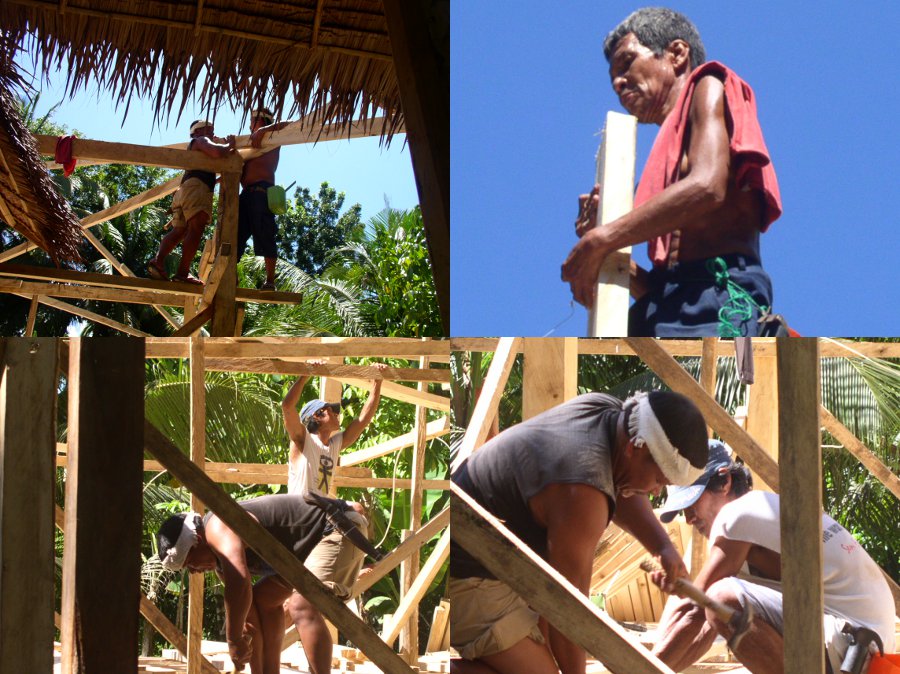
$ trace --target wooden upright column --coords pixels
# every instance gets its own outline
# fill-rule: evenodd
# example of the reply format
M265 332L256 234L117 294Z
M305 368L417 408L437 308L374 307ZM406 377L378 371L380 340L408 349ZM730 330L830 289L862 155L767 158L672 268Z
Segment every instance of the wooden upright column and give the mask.
M755 382L749 386L749 400L747 418L747 431L766 452L777 462L779 442L779 407L775 403L778 397L778 377L776 357L771 355L760 355L759 342L753 340ZM755 474L754 488L772 491L771 487Z
M564 402L577 395L577 378L578 346L576 338L525 338L523 342L523 390L522 417L523 421Z
M200 336L193 335L190 342L190 416L191 460L202 468L205 461L206 419L204 342ZM201 653L203 634L204 573L191 573L189 584L188 643L188 674L202 674L203 660ZM191 493L191 510L203 515L205 511L204 505L195 495Z
M51 672L53 667L52 645L54 630L54 525L56 401L56 339L22 339L0 340L2 364L0 387L0 650L0 674L20 674L26 672Z
M783 596L785 672L824 672L823 611L822 474L819 419L820 399L818 344L816 339L778 338L777 345L779 444L787 449L782 452L780 466L781 504L781 561Z
M68 464L65 497L65 544L63 560L62 617L62 674L117 672L125 674L137 671L141 557L144 402L144 340L131 338L72 339L69 360Z
M237 241L240 173L224 173L221 177L219 207L221 219L219 245L228 243L232 253L220 282L213 302L214 312L210 333L211 336L231 337L235 334L236 314L235 301L237 282L236 268L237 260Z

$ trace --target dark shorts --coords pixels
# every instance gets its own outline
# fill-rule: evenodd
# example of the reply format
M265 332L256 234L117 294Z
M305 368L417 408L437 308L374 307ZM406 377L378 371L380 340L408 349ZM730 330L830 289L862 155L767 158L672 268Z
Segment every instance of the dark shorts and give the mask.
M240 194L239 203L238 246L238 260L242 257L247 245L248 241L252 236L254 243L254 254L268 258L277 258L275 215L269 210L266 189L271 184L264 182L259 182L244 188Z
M723 336L720 312L729 300L729 291L707 268L706 260L675 264L673 269L653 268L649 273L651 290L630 307L628 332L629 336L681 337ZM756 258L739 254L723 255L730 280L745 290L759 306L770 308L772 304L771 280ZM761 314L759 307L747 302L742 304L749 314L731 312L725 319L741 336L757 336L759 332L758 320Z

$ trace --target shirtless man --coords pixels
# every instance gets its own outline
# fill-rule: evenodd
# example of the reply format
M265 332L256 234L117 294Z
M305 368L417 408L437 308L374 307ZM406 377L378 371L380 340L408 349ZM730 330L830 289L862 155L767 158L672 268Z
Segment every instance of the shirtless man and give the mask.
M653 268L648 272L632 263L631 292L636 301L629 312L629 336L718 336L720 309L748 310L749 316L730 319L729 335L757 335L761 307L772 307L771 283L760 262L759 235L782 213L777 182L758 123L751 89L730 70L717 62L705 63L705 50L694 25L681 14L660 7L637 10L607 36L604 45L612 85L624 108L642 123L661 125L637 190L634 210L601 227L594 228L600 187L581 197L575 232L580 238L562 266L562 279L570 283L575 300L588 307L593 306L598 271L609 254L623 247L647 241Z
M238 243L238 260L242 257L250 237L254 238L254 252L265 257L266 280L262 287L263 290L275 290L275 266L277 257L275 216L268 207L267 189L274 185L276 171L280 156L280 148L276 147L255 158L249 159L244 162L241 180L242 189L239 206ZM267 109L261 108L251 112L251 147L260 148L265 134L280 130L286 126L289 122L274 122L273 114Z
M179 243L183 243L181 261L173 280L202 285L201 281L190 274L190 266L198 249L204 229L211 220L213 191L216 181L216 173L197 170L189 170L184 173L180 186L173 199L172 206L173 217L170 223L173 228L162 240L157 255L148 262L147 271L150 277L159 280L167 280L168 276L165 267L165 259ZM202 152L211 158L220 158L235 153L235 140L233 135L223 139L215 137L213 123L206 120L195 120L190 127L191 140L188 145L189 150Z

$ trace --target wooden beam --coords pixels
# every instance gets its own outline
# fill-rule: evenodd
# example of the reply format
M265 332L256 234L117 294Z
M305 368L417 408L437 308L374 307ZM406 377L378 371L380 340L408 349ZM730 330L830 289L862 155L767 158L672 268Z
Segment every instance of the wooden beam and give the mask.
M404 116L407 126L407 138L410 148L441 316L445 335L451 335L450 316L450 109L449 62L442 64L433 37L434 25L427 14L426 3L384 0L384 10Z
M602 141L597 156L596 183L600 185L600 200L595 227L600 227L615 220L631 210L633 206L637 126L637 119L631 115L608 111L602 134ZM631 247L627 246L606 257L599 271L596 286L595 302L589 313L588 326L588 337L620 337L628 334L628 311L630 299L630 271Z
M223 174L229 172L239 172L243 163L240 157L232 156L221 158L212 158L201 152L133 144L77 138L73 140L72 155L78 159L83 157L87 160L101 160L105 162L119 164L135 164L147 166L157 166L188 170L201 170ZM38 134L35 138L40 154L53 155L58 137Z
M371 630L362 620L351 612L282 545L252 517L215 484L176 447L149 422L144 422L145 445L168 469L178 480L194 493L231 529L250 547L254 550L283 578L296 589L363 651L370 660L388 674L411 674L411 669L385 644Z
M522 417L523 421L577 396L578 359L576 338L524 338L523 343L523 374Z
M382 637L387 644L392 644L399 634L401 625L406 622L426 592L430 583L434 579L449 555L450 530L446 529L442 535L432 553L424 565L421 572L416 577L407 593L400 602L391 620L383 630Z
M604 612L599 610L563 576L535 553L496 518L455 485L451 486L451 538L482 564L497 578L528 600L530 606L568 638L602 662L615 674L673 674L669 668L630 636Z
M484 441L490 429L491 422L496 414L510 372L514 363L521 338L502 337L493 359L464 437L452 466L454 472Z
M92 322L102 324L129 335L140 337L147 336L147 333L104 316L68 303L48 297L38 295L37 298L40 303L45 305L71 314L83 318ZM27 298L27 295L22 293L14 293L20 296Z
M29 337L33 336L35 328L36 314L39 303L39 299L37 294L33 294L31 299L28 316L27 315L26 326L24 336Z
M822 474L819 419L820 403L818 344L816 339L791 338L778 340L777 359L779 425L779 445L791 448L780 456L781 503L780 507L781 533L781 560L784 630L784 672L824 672L823 613Z
M373 358L417 359L422 356L429 356L433 362L449 360L450 340L422 340L410 338L332 337L306 338L265 337L259 338L235 337L211 337L206 339L206 357L211 358L278 358L284 360L298 359L304 361L313 358L337 357L344 358ZM188 358L188 339L177 340L169 338L148 338L147 343L147 356L154 358Z
M146 291L156 291L168 293L173 293L183 296L201 296L202 288L193 284L120 276L90 272L81 272L49 267L41 267L8 263L0 264L0 276L5 276L34 279L41 281L48 281L70 283L78 283L91 286L102 286L110 288L136 289Z
M196 333L213 317L214 311L214 305L209 305L180 327L173 334L174 337L192 336Z
M233 263L231 254L232 248L230 244L225 243L220 246L211 270L205 282L201 298L200 305L201 310L212 303L218 289L220 283L229 265Z
M0 659L0 674L19 674L25 672L51 672L53 665L51 645L54 635L54 593L55 559L53 528L53 512L55 488L53 456L56 428L57 351L55 338L27 339L0 340L0 542L0 642L3 646L3 655Z
M84 671L129 672L137 671L141 525L143 515L141 458L143 450L144 376L143 340L73 339L70 346L67 479L66 484L66 541L63 560L62 619L62 673L67 674Z
M221 275L213 304L215 311L210 331L212 336L232 336L235 330L235 303L237 292L237 277L236 270L238 243L237 245L238 227L240 173L227 173L222 175L219 198L220 220L218 232L218 243L221 249L227 246L229 251L234 251L235 255L229 256L224 270Z
M190 345L190 458L195 465L202 468L206 458L206 399L204 349L204 341L198 336L192 336ZM188 633L187 637L188 649L187 659L188 667L188 674L201 674L203 660L201 653L203 634L204 574L191 573L189 583ZM204 504L196 495L191 494L190 504L191 510L201 515L205 514Z
M170 306L180 306L184 301L183 296L174 294L150 291L128 290L90 286L68 285L56 283L34 282L8 278L0 278L0 292L32 296L37 295L127 303L144 304L156 304Z
M896 498L900 499L900 479L861 441L828 410L823 405L820 410L822 426L867 468L869 472L885 486Z
M700 383L703 389L710 397L715 398L718 358L717 354L718 338L712 337L703 337L702 344ZM691 527L690 542L690 563L688 567L692 579L696 579L699 572L705 564L707 556L707 550L705 538L696 527ZM712 437L713 431L712 426L707 426L708 436Z
M334 364L313 365L308 363L290 362L272 358L268 359L223 359L210 357L207 361L207 369L213 371L238 372L252 372L327 377L339 379L352 378L357 379L449 383L451 370L431 368L426 369L389 367L382 370L369 366ZM416 389L410 389L412 393L417 393ZM420 396L424 392L418 392Z
M747 431L777 464L778 458L779 410L777 405L772 404L778 395L777 361L774 355L759 355L755 339L753 341L754 383L749 386L749 399L747 415ZM772 490L761 476L756 476L761 478L753 485L757 489Z
M400 564L404 559L418 551L424 543L430 540L442 529L448 526L450 522L450 511L448 506L435 516L408 538L372 566L371 570L364 575L355 583L352 592L352 597L358 597Z
M654 338L628 338L627 342L637 355L673 390L689 397L699 409L706 420L745 462L777 492L779 488L777 465L759 444L743 430L719 404L665 351Z
M341 467L354 466L413 445L417 440L417 431L415 430L383 443L342 455L340 461ZM425 438L428 440L450 433L450 417L444 416L439 419L428 422L425 428Z

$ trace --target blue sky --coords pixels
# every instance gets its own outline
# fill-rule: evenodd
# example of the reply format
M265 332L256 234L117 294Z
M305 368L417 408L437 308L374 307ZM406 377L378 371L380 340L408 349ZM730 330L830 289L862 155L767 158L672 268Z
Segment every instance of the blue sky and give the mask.
M384 209L386 199L394 209L410 209L419 203L405 134L397 134L387 149L380 146L378 138L365 138L286 146L282 150L276 179L285 187L296 180L299 187L309 187L315 195L323 181L346 194L345 209L356 202L361 203L364 222ZM40 115L59 102L64 102L52 115L55 122L80 131L83 138L150 145L166 145L188 140L190 122L203 115L201 101L189 101L179 123L172 117L168 125L161 128L153 123L150 99L133 99L125 120L123 104L117 112L109 92L98 92L96 85L80 90L72 99L64 95L65 73L50 73L50 83L33 83L41 92L38 111ZM249 120L241 127L242 111L235 112L224 106L215 115L216 135L249 133ZM33 71L30 59L21 56L18 62L29 72Z
M896 26L900 24L900 5L884 2L764 2L744 3L674 2L666 5L686 14L698 26L709 59L722 61L746 80L755 90L761 123L780 183L784 214L762 238L762 260L774 282L774 307L804 336L876 336L900 334L897 294L898 219L896 201L897 111L900 106L896 70ZM452 5L451 137L452 157L452 333L456 336L543 335L562 322L553 335L586 335L587 313L580 305L571 310L569 286L559 281L560 265L576 241L573 227L578 195L591 189L600 128L607 110L622 111L610 87L601 43L607 32L641 4L616 1L581 0L552 4L530 0L459 1ZM638 176L659 127L640 125L638 133ZM643 243L632 253L642 266L649 264Z

